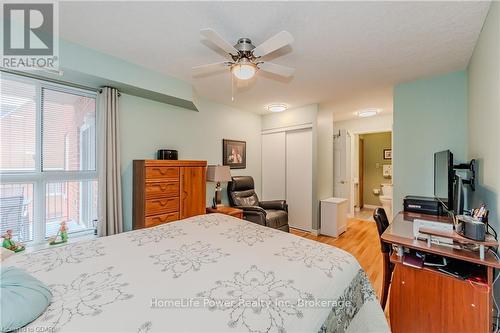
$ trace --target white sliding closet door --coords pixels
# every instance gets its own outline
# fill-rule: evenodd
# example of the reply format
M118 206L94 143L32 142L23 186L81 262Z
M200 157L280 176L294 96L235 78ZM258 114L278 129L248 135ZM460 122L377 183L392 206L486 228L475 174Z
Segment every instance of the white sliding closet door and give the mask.
M262 135L262 196L261 200L282 200L286 199L286 164L286 136L285 132L265 134Z
M295 228L310 231L312 227L312 130L310 129L300 130L286 132L286 199L289 206L289 226Z

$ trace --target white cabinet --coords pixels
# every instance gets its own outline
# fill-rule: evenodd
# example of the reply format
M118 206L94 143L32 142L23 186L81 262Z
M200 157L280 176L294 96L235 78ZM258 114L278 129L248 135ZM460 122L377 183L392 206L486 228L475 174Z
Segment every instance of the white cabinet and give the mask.
M348 200L343 198L336 198L332 197L327 199L321 200L321 223L320 232L321 234L333 237L337 237L341 234L346 231L347 227Z

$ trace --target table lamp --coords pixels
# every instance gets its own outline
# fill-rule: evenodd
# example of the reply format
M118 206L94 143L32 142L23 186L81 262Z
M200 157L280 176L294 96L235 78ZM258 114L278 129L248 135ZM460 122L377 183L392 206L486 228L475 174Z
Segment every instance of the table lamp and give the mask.
M215 204L220 207L221 203L221 191L220 182L227 182L231 181L231 175L229 166L214 165L209 165L207 168L207 181L216 182L215 197Z

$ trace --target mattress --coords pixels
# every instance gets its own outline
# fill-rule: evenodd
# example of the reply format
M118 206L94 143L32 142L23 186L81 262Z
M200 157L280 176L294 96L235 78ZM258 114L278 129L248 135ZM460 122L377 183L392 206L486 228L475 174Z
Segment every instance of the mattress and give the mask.
M100 332L389 332L388 324L370 282L354 257L341 249L221 214L210 214L173 222L159 226L46 249L31 253L21 253L7 259L3 264L16 266L26 270L49 286L54 296L49 308L39 318L23 329L27 331Z

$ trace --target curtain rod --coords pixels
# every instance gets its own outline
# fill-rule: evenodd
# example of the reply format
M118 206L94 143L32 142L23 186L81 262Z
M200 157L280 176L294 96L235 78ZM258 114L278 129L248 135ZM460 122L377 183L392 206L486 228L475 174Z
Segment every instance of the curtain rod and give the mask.
M0 72L4 72L8 74L17 75L33 79L40 80L52 83L60 84L68 86L79 89L88 90L93 91L98 93L102 93L102 88L97 88L73 83L55 79L48 78L34 74L23 72L11 70L3 68L0 68ZM121 96L121 94L118 90L118 96Z

